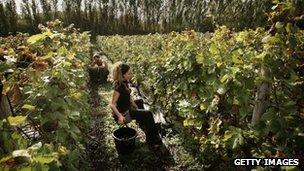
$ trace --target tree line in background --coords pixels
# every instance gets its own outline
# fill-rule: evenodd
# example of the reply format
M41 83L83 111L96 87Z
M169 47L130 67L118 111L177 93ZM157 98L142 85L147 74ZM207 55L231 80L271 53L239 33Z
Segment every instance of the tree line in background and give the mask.
M26 32L32 34L38 32L37 25L57 18L67 24L73 23L78 28L82 30L90 30L93 35L104 35L121 34L128 35L153 33L157 32L162 33L167 33L173 31L179 31L187 29L193 29L200 32L213 31L216 25L223 25L240 30L247 28L254 28L258 26L264 26L268 17L264 14L271 9L272 4L272 0L176 0L22 0L20 5L20 15L17 11L15 0L8 0L0 2L0 35L4 36L18 32Z

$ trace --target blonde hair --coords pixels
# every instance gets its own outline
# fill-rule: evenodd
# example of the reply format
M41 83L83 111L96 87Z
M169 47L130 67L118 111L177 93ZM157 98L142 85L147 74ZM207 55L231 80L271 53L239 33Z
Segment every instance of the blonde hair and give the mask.
M123 81L123 76L120 68L121 62L117 62L114 67L113 72L113 80L115 84L121 84Z
M130 66L126 64L121 62L117 62L115 65L113 72L113 80L115 84L122 84L124 80L123 75L127 73L130 68Z

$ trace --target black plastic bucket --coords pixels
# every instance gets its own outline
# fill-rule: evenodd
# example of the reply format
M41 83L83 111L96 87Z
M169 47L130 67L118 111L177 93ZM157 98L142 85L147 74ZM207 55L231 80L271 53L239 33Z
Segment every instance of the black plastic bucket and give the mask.
M137 131L132 128L127 127L123 127L114 131L112 135L114 139L115 144L118 154L128 154L132 153L135 149L135 139L137 135Z

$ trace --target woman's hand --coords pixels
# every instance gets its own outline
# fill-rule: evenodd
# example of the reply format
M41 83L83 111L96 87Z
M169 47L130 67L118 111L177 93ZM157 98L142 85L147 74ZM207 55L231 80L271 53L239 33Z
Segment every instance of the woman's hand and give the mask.
M118 117L118 123L120 124L124 124L125 120L125 117L122 115Z

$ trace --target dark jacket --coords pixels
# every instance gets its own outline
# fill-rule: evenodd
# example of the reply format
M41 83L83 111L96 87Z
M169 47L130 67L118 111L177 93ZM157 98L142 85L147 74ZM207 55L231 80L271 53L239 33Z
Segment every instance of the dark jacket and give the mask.
M109 74L109 70L107 68L103 67L97 67L89 66L88 69L90 80L90 82L94 84L98 84L105 83L107 80L107 78Z

